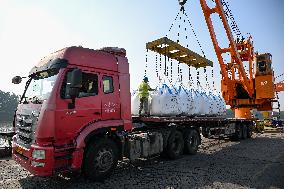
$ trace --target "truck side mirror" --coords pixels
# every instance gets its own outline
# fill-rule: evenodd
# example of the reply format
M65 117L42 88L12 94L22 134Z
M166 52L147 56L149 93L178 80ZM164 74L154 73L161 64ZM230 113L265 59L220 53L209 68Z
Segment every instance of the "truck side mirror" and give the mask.
M71 73L71 77L70 81L71 80L70 84L69 95L71 97L72 101L72 103L69 103L68 106L69 109L74 109L75 107L75 101L76 97L80 96L79 95L80 89L82 85L82 71L79 69L74 69Z
M16 76L12 78L12 83L15 84L20 84L22 80L22 77L18 76Z

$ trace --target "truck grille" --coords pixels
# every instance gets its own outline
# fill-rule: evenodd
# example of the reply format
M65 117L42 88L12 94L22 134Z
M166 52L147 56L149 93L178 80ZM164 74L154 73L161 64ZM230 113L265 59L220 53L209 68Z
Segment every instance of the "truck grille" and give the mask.
M37 119L36 117L29 115L22 115L18 114L17 116L16 125L16 129L17 143L24 146L25 147L29 148L31 145L34 139L34 127L36 123Z

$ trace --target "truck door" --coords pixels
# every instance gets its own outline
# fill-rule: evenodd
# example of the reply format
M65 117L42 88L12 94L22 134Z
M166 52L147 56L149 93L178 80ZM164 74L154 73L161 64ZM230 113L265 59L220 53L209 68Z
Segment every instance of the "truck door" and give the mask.
M102 91L102 120L119 119L120 119L120 106L119 91L118 76L116 75L106 74L102 74L102 80L101 78L102 83L101 88L103 88L99 91Z
M75 109L68 109L68 105L71 101L68 92L70 88L71 71L67 72L62 85L61 90L61 103L59 103L60 108L58 108L56 118L57 116L57 123L60 123L56 127L56 133L60 138L64 137L65 138L73 138L82 127L93 122L101 119L101 97L99 91L99 75L96 73L82 70L82 86L80 90L79 97L75 99Z

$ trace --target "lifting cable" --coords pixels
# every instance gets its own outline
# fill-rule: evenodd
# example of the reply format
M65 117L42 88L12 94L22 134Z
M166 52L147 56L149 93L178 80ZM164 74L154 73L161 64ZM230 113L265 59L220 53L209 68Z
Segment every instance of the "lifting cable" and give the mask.
M159 75L158 71L159 73L158 68L158 55L156 53L155 57L155 61L156 73L157 79L159 76Z
M239 39L244 38L241 36L243 36L236 22L233 14L229 6L229 3L228 2L224 0L220 0L223 7L224 11L227 21L229 24L231 28L231 29L237 37ZM216 0L212 0L212 2L216 4ZM229 21L230 19L230 23Z
M185 25L186 21L189 23L191 30L192 31L196 41L202 53L203 57L207 58L206 57L206 56L199 40L196 33L194 28L191 22L190 21L188 14L186 13L183 5L181 5L181 9L180 10L177 14L173 22L170 27L166 36L167 38L169 34L177 21L178 17L180 21L178 27L179 30L177 34L178 40L177 38L177 43L180 43L180 33L182 18L181 14L185 16L187 18L183 20L183 21ZM183 80L182 71L180 64L180 62L178 62L178 71L177 69L178 74L178 78L182 79L181 80L181 81ZM188 69L189 73L189 79L192 79L191 74L190 65ZM187 32L187 28L185 27L184 29L185 33ZM188 35L186 34L185 39L187 40L188 39ZM172 69L172 60L171 61L171 65L170 69ZM171 81L172 79L172 70L171 71ZM189 46L187 43L186 47L188 48ZM200 83L199 81L197 82ZM198 78L199 79L199 75ZM165 67L166 69L166 66Z
M188 14L186 13L184 7L181 9L187 20L187 22L188 22L192 32L199 47L201 51L204 58L206 58L205 52L204 51L198 38L194 28L191 22L190 21ZM198 69L196 69L197 71L197 86L200 87L200 80L199 80L200 78ZM206 68L205 66L204 71L205 75L206 74L205 78L206 80L206 85L208 82ZM189 68L189 78L192 79L190 71L190 65ZM192 81L190 81L190 86L192 83ZM185 27L185 31L187 30ZM186 38L187 40L187 35ZM184 21L185 23L185 20ZM188 48L188 45L187 46Z
M184 12L184 14L186 17L189 24L194 35L195 39L197 42L204 57L206 58L206 56L200 42L194 29L193 25L192 25L186 12Z
M185 12L184 5L186 2L186 0L182 0L184 1L180 1L181 8L178 12L167 33L166 36L167 37L173 28L179 17L179 21L177 37L177 43L180 43L181 26L181 22L183 21L184 25L187 21L188 22L195 39L201 51L204 58L206 58L206 56L192 24L190 21L188 14ZM173 78L173 59L170 58L165 56L164 61L165 61L164 70L164 75L168 77L170 76L170 81L172 84ZM159 58L159 66L158 63L158 56L156 53L156 74L159 79L159 81L161 81L161 77L159 72L163 71L162 70L162 56L160 53ZM181 68L181 64L182 63L178 62L178 70L177 68L178 75L178 79L183 80L182 70ZM188 69L188 77L191 84L193 83L193 79L191 71L191 66L189 66ZM147 48L146 53L146 54L145 76L147 75L148 63L148 50ZM205 66L204 70L206 83L207 85L208 83L208 73ZM200 85L200 80L199 82L200 77L199 75L200 73L196 67L197 75L197 84ZM188 37L187 33L188 31L186 26L185 25L184 31L186 33L185 38L187 42ZM165 51L168 52L169 48L168 49L166 45ZM170 66L168 66L167 64L167 60L170 64ZM182 20L182 16L182 15L186 16ZM186 46L187 48L189 47L188 42ZM231 13L231 11L226 11L228 12L227 14ZM213 76L213 68L212 70L212 78ZM214 80L213 82L213 88L214 86ZM169 68L170 67L170 71L168 70ZM211 1L215 2L214 0Z
M212 78L212 82L213 88L216 92L215 84L215 82L214 78L215 80L214 75L214 70L212 66L212 74L211 72L212 76L211 74Z
M231 28L237 37L237 38L241 38L242 36L242 34L234 18L234 15L233 15L231 10L229 6L229 3L224 0L221 0L221 4L223 5L225 16L226 14L227 20L227 21L230 20L230 24Z
M182 82L182 71L180 67L181 67L181 63L179 61L178 63L178 81ZM183 17L179 16L179 21L178 30L177 39L177 43L181 42L180 41L180 30L181 26L180 21L181 23L182 18Z
M145 60L146 62L145 67L144 74L145 78L147 76L148 64L148 49L146 49L146 56Z
M281 77L282 76L284 76L284 73L283 73L279 75L274 78L277 79Z
M166 37L168 37L168 35L173 27L178 17L179 17L180 11L179 11L174 20L170 27L170 28L167 34L166 33Z

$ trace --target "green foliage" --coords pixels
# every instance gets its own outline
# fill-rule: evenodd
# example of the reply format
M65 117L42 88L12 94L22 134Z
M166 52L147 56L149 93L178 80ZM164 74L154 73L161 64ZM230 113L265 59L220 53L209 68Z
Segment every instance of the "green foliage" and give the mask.
M8 92L4 92L0 90L0 122L7 121L12 121L13 119L14 112L16 109L18 104L19 98L19 96L13 93Z

